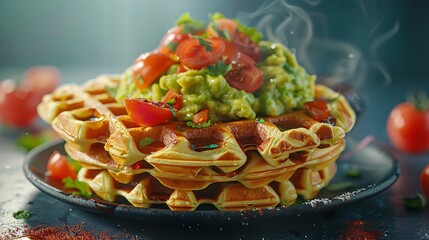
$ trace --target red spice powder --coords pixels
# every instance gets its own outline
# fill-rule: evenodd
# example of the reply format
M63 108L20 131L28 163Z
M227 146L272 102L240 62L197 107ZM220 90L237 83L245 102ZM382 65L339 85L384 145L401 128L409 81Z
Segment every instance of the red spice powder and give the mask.
M363 239L368 240L374 240L378 239L382 237L382 231L377 227L372 225L368 222L361 220L353 220L346 223L346 227L344 232L340 239L351 240L359 240Z
M51 226L45 226L41 225L33 227L25 227L24 230L16 228L17 229L11 229L5 234L8 236L4 236L0 239L6 239L23 237L27 237L27 239L40 240L38 239L49 240L60 240L64 239L83 240L93 240L104 239L108 240L121 239L129 239L133 240L136 239L128 233L109 235L109 232L106 230L99 232L85 229L84 223L73 225Z

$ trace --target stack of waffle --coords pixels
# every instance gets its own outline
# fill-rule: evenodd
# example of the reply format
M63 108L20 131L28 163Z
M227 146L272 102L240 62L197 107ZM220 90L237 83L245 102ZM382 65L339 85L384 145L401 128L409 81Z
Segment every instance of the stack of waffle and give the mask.
M355 114L343 96L322 85L315 85L315 98L336 99L329 104L333 124L324 123L317 121L301 110L276 117L268 117L255 120L244 120L222 123L217 123L205 128L190 128L183 122L169 122L158 126L148 127L138 127L128 116L124 105L118 103L109 94L106 89L119 86L119 78L110 76L101 76L81 86L73 85L64 85L45 97L38 107L39 114L46 121L51 123L53 127L66 142L65 149L71 157L81 162L83 167L78 174L78 179L87 183L94 192L102 199L114 202L121 196L136 207L150 207L156 204L165 204L172 210L194 210L202 204L212 205L221 210L238 210L270 207L293 204L299 195L306 199L313 198L334 176L336 169L335 162L345 146L345 134L354 126Z

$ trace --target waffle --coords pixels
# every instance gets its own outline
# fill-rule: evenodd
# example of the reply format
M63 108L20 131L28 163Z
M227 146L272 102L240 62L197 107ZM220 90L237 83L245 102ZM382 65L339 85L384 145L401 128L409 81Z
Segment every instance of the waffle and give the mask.
M335 162L345 145L344 135L353 127L355 119L354 112L342 95L322 85L315 85L315 98L336 99L329 105L333 124L316 121L303 111L297 111L279 116L253 120L243 120L225 123L216 123L206 128L192 128L181 122L171 122L156 126L143 128L135 125L127 114L124 106L118 103L107 92L106 87L117 87L120 78L109 76L101 76L81 86L73 85L66 85L59 88L51 94L45 96L38 107L38 111L43 120L51 123L53 127L66 141L65 149L70 156L80 161L84 167L79 173L79 180L87 182L97 195L106 200L113 201L119 196L126 198L131 204L140 207L148 207L154 204L166 204L173 210L194 210L201 204L210 204L221 210L235 210L293 204L298 193L306 199L314 197L321 188L327 184L335 173ZM154 141L145 147L140 142L148 137Z

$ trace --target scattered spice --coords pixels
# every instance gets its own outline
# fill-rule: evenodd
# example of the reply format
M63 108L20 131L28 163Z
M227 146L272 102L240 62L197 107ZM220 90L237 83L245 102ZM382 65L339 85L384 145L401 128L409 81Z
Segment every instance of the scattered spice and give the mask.
M26 219L30 218L31 215L29 211L27 210L21 210L13 213L13 217L16 219Z
M344 229L345 227L345 230L343 234L339 239L351 240L363 239L370 240L374 240L379 239L383 236L383 232L380 230L380 226L374 226L368 222L361 220L351 220L346 223Z

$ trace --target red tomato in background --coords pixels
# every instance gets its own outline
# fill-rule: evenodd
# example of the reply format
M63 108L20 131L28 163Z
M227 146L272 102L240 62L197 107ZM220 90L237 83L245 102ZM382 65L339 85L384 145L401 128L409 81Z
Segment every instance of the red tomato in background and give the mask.
M133 122L140 126L144 127L158 125L163 123L169 120L173 115L172 110L166 103L158 101L151 101L141 98L126 98L125 101L126 109Z
M387 122L387 133L390 140L394 146L403 151L411 153L420 153L428 150L429 146L429 110L417 110L413 104L406 102L407 103L402 103L394 107L389 116Z
M421 173L420 178L421 189L423 193L426 197L427 198L429 198L429 165L426 165L423 169Z
M15 126L20 127L27 127L32 124L37 117L37 106L40 101L41 97L38 93L21 89L17 87L13 80L8 79L4 81L0 82L0 120L3 124Z
M134 81L137 87L141 90L143 90L147 88L175 63L170 57L169 55L162 53L153 52L151 53L147 53L140 56L135 62L133 66L133 75Z
M226 74L225 73L225 78L229 84L235 88L249 92L253 92L257 90L263 84L262 71L255 66L255 61L251 58L244 54L239 53L233 58L228 58L226 62L232 65L232 69Z
M31 91L42 96L53 91L60 83L62 77L60 72L57 68L49 66L36 66L27 70L24 75L22 83L20 87L26 91Z
M212 38L202 39L208 42L212 48L209 52L204 46L200 45L198 38L191 38L184 41L180 43L176 50L176 54L179 58L179 61L184 65L192 69L200 69L209 65L216 63L221 57L225 49L225 44L220 38Z
M67 177L70 177L76 181L77 177L76 173L72 167L67 160L65 156L61 154L57 151L54 151L49 158L47 165L47 176L59 180L61 180Z

